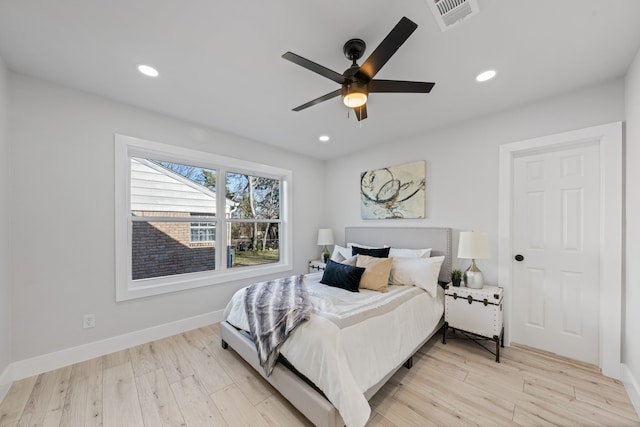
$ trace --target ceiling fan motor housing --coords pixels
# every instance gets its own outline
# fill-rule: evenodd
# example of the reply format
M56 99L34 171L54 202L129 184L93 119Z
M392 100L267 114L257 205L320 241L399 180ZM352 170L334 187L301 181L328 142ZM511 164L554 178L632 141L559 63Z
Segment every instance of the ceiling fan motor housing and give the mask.
M348 94L353 93L361 93L368 94L368 86L366 82L358 81L349 82L345 82L342 86L342 97L344 97Z
M366 43L361 39L351 39L347 41L343 47L343 52L346 58L354 62L361 58L366 48Z

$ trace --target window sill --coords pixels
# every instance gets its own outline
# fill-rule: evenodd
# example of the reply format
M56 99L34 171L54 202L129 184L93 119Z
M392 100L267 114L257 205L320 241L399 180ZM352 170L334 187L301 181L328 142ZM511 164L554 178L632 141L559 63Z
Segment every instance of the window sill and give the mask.
M129 281L123 286L116 286L116 301L118 302L181 291L191 289L247 279L290 271L292 271L292 266L285 264L279 263L259 266L245 267L237 267L233 269L215 272L210 272L194 273L178 276L173 276L163 279L156 278L145 280Z

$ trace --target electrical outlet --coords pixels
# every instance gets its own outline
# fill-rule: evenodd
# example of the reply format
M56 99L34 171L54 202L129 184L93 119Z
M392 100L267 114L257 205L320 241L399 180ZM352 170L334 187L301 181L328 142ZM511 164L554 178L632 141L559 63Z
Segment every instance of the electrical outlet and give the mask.
M83 318L83 328L94 328L96 323L95 314L85 314Z

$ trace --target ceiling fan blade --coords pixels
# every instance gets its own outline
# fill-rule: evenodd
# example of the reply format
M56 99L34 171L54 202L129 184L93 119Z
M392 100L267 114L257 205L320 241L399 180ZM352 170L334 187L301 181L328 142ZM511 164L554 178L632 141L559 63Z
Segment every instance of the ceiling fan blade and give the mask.
M356 75L356 77L367 80L371 80L394 54L415 30L418 26L414 22L404 16L362 65Z
M363 120L367 118L367 111L366 104L365 104L360 107L358 107L354 108L354 112L358 121L359 121Z
M290 61L311 71L321 75L337 83L341 84L345 82L343 75L314 62L300 56L291 52L287 52L281 56L283 58Z
M341 89L339 89L334 91L313 100L294 108L293 107L293 111L300 111L307 108L317 104L335 97L340 95L341 93Z
M368 84L368 89L371 94L375 92L380 93L386 92L387 93L429 93L436 83L423 82L407 81L385 80L371 80Z

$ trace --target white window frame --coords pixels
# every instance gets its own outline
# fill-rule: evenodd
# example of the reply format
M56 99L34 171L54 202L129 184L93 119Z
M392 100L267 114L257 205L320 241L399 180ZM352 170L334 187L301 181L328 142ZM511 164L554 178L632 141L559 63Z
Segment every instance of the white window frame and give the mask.
M116 301L122 301L179 291L189 289L284 272L292 270L291 182L293 174L290 170L176 146L124 135L115 134L115 250L116 272ZM218 194L226 194L224 189L226 172L243 173L277 179L281 182L280 198L281 208L280 229L279 262L239 268L228 268L226 263L227 251L226 245L216 245L216 270L183 274L165 277L132 280L131 244L132 226L130 202L130 157L139 157L185 164L216 170ZM217 214L215 219L216 225L216 241L227 242L227 221L224 214L221 216ZM226 212L225 197L216 197L216 212Z

